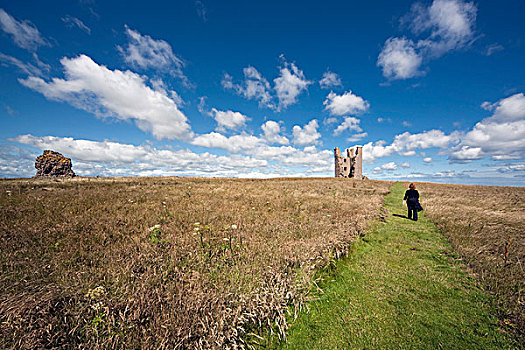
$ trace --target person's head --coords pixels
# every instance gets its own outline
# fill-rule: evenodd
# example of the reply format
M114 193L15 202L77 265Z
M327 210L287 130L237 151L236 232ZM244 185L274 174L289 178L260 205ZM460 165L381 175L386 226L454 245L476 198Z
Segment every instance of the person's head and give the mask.
M415 190L416 188L414 184L415 183L411 183L409 186L409 189Z

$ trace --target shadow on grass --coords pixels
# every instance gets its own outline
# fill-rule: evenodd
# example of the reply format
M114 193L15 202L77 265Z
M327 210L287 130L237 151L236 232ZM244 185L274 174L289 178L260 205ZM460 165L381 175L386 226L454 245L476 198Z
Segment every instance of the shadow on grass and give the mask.
M392 214L392 216L398 217L406 219L410 219L405 215L395 214Z

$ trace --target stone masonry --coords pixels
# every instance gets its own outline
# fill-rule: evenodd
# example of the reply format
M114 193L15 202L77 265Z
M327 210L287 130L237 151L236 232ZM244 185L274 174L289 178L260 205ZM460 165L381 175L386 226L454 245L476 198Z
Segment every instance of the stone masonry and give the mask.
M357 146L354 154L354 148L346 149L347 157L341 156L341 152L339 148L334 148L335 166L335 177L353 178L358 179L363 179L362 170L362 146Z

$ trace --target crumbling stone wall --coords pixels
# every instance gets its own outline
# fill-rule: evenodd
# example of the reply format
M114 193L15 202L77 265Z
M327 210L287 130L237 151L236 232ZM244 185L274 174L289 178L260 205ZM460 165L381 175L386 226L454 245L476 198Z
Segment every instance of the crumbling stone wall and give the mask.
M362 146L357 146L354 153L354 148L347 149L347 157L341 156L341 152L339 148L335 147L334 149L335 167L335 177L353 178L358 179L363 179L362 168Z

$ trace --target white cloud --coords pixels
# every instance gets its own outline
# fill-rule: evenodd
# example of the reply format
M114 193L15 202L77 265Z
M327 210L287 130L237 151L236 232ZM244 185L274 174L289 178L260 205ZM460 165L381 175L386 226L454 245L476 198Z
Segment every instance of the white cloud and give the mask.
M66 16L62 18L62 20L66 25L67 27L71 28L75 26L82 30L89 35L91 34L91 29L87 26L79 19L75 17L69 16L71 15L66 15Z
M355 134L347 138L347 141L351 142L355 142L359 141L368 136L368 133L364 132L362 133Z
M238 94L249 100L258 100L261 107L275 108L272 102L272 98L270 92L270 84L254 67L250 66L243 69L243 73L245 78L244 82L240 84L233 83L233 79L229 74L225 74L222 80L222 86L226 89L232 89Z
M410 167L410 163L406 162L399 164L399 166L403 168L408 168Z
M262 76L256 68L249 66L243 69L244 81L239 84L234 82L232 76L226 73L223 77L221 83L224 88L232 90L249 100L258 100L260 107L265 107L280 111L297 102L297 98L299 94L306 90L311 81L306 80L304 73L293 63L286 62L282 54L281 56L283 63L279 69L280 75L273 80L274 84L273 90L267 79ZM279 100L277 107L273 101L275 97ZM271 93L275 90L275 95Z
M132 67L145 70L151 68L167 72L181 79L187 85L189 84L187 77L183 74L182 69L185 65L182 59L176 56L173 52L170 44L163 40L156 40L147 35L143 35L125 25L125 31L129 40L127 48L118 47L125 61Z
M494 115L490 119L491 122L513 122L523 120L525 119L525 95L522 93L517 93L517 94L501 100L492 106L495 110Z
M411 127L412 125L411 123L407 121L403 121L402 124L404 127Z
M212 107L210 114L216 121L218 125L217 127L217 131L224 132L226 129L235 130L242 128L246 126L246 121L251 120L246 116L239 112L235 112L230 110L226 111L220 111Z
M432 158L430 157L426 157L422 160L427 163L428 163L432 162Z
M191 144L198 146L209 148L218 148L227 150L230 152L234 153L250 151L265 144L264 140L260 139L255 136L246 134L236 135L228 137L216 132L210 132L212 133L197 135L191 142Z
M401 22L408 23L413 32L418 35L428 32L426 37L416 42L405 37L397 38L388 38L378 58L377 65L382 67L384 77L391 80L400 79L406 79L425 74L419 70L423 61L437 58L450 51L460 49L470 45L474 39L477 8L474 3L460 0L434 0L431 5L427 7L419 3L414 4L411 11Z
M397 164L394 162L388 162L390 163L383 164L381 167L381 169L386 170L396 170L397 168Z
M122 120L133 120L142 131L150 132L158 139L188 139L192 137L193 133L186 117L178 108L174 100L168 96L167 92L161 89L154 90L145 84L144 77L129 71L111 70L94 62L90 57L83 55L75 58L65 58L61 60L65 73L65 79L55 78L48 82L34 76L19 80L23 85L41 93L48 99L67 102L76 107L93 113L98 116L113 117Z
M452 150L450 157L451 161L466 162L483 158L489 156L496 160L513 159L519 159L525 157L525 97L523 93L519 93L503 99L493 104L483 102L482 107L494 111L492 116L484 119L476 124L473 128L462 137L459 145Z
M287 145L289 144L289 140L285 136L281 135L281 128L280 124L274 121L270 120L261 125L261 129L262 129L264 133L264 137L268 142L273 143L277 143L283 145Z
M328 89L342 86L342 83L340 78L339 75L330 71L326 71L323 75L322 79L319 82L320 87L323 89Z
M402 79L406 79L425 74L419 70L422 63L422 57L416 52L414 44L412 41L403 37L401 38L390 38L386 41L384 46L378 57L377 65L381 67L383 72L383 76L391 80Z
M338 122L338 119L335 117L330 117L325 119L324 118L323 123L324 125L328 125L333 124Z
M14 57L6 55L0 52L0 63L2 63L2 65L11 65L16 67L26 74L29 75L33 75L42 76L43 74L41 69L40 68L29 63L25 63Z
M403 152L402 155L405 156L412 156L416 154L417 153L413 150L405 152Z
M333 134L336 136L340 135L343 131L348 130L352 130L357 132L361 132L362 130L360 126L359 127L360 121L360 120L354 117L345 117L343 122L334 130Z
M442 148L447 148L451 142L457 140L457 134L446 135L442 130L433 129L435 130L432 130L416 134L411 134L408 132L403 133L395 136L393 144L396 148L402 150L426 149L435 147Z
M41 35L37 28L29 21L18 21L13 17L0 8L0 28L5 32L11 35L15 44L20 47L34 52L39 46L50 45Z
M299 70L295 64L284 61L282 66L280 69L280 76L274 79L275 89L279 103L279 109L286 109L288 106L297 102L297 96L303 91L307 89L308 85L313 82L306 80L303 71ZM284 58L281 54L281 58L284 60Z
M331 115L336 115L341 116L347 114L360 114L368 111L370 105L368 101L364 100L362 97L355 95L350 91L343 93L343 95L338 95L333 92L330 92L327 97L323 104L327 107L324 108L329 111Z
M452 154L451 158L455 161L461 162L466 161L470 161L480 159L484 157L481 147L474 147L463 145L455 149Z
M302 146L316 144L321 136L317 129L319 125L316 119L313 119L307 124L302 127L296 124L293 128L293 137L294 137L293 141L295 145Z
M386 146L386 142L382 140L375 143L371 142L364 145L363 150L363 160L368 163L371 163L377 159L390 156L396 153L402 154L406 156L414 155L416 149L425 149L437 147L437 148L446 149L452 144L458 141L460 136L458 133L454 133L447 135L440 130L436 129L416 134L412 134L408 132L396 135L392 144Z
M53 149L67 156L72 158L74 170L77 174L87 176L94 175L117 176L132 175L145 176L180 175L201 175L206 174L220 176L238 176L243 173L248 174L254 169L268 167L268 161L238 155L230 156L218 156L208 153L197 154L189 150L181 150L161 149L146 145L137 146L108 141L102 141L80 140L67 137L56 137L50 136L38 137L30 135L20 135L12 141L31 146L40 149Z
M419 41L417 46L429 51L430 56L438 57L451 50L463 47L471 41L474 35L474 28L477 11L475 4L471 2L465 2L461 0L434 0L430 7L425 7L419 4L413 5L411 28L417 35L428 30L430 31L430 35L428 39Z
M490 56L495 53L500 51L504 50L504 47L501 45L496 43L487 46L485 53L486 56Z

